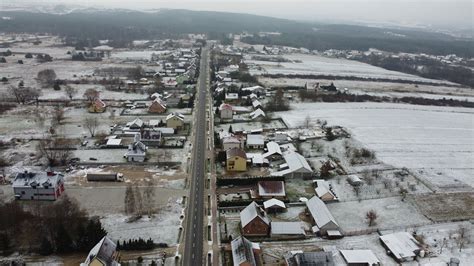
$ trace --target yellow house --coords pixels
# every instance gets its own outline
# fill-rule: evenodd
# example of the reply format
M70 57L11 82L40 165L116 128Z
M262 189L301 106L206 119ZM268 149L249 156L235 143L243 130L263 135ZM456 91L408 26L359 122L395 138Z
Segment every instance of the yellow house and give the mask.
M226 167L227 171L247 171L247 158L246 153L242 150L238 148L232 148L226 151Z
M119 255L116 249L116 244L106 236L91 249L84 263L81 263L81 266L120 266L119 259Z
M181 114L176 112L173 112L166 117L166 125L168 128L179 129L183 128L184 124L184 115Z

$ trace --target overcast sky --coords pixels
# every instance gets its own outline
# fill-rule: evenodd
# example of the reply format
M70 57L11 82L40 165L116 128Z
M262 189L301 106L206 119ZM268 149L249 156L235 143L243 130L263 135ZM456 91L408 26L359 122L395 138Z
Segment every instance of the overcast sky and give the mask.
M374 22L393 23L413 26L418 25L448 26L468 28L473 26L473 5L471 0L34 0L0 0L0 4L10 2L28 1L36 3L54 3L77 4L90 6L141 9L178 8L182 9L201 10L223 11L264 15L292 19L322 21L329 20L351 22Z

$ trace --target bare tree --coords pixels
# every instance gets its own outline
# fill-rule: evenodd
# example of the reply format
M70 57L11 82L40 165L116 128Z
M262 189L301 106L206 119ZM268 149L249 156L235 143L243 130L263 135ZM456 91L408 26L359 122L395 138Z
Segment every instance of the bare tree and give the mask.
M30 95L30 97L36 101L36 105L38 106L39 104L39 98L42 94L42 93L41 89L38 89L28 88L28 91Z
M378 216L375 210L371 210L366 213L366 219L368 220L369 226L371 226L375 225L375 222Z
M40 71L39 71L37 75L37 79L44 85L52 85L56 79L57 77L57 76L54 70L50 69L45 69Z
M133 190L133 186L132 188L131 184L128 184L126 188L124 201L125 209L125 213L129 215L136 213L135 212L135 196Z
M83 95L84 98L90 103L92 103L95 99L99 97L99 92L96 90L92 88L88 88Z
M91 137L94 137L97 129L99 125L99 121L97 117L93 116L89 116L84 119L83 126L88 130L91 135Z
M61 106L56 106L52 115L53 123L57 124L57 125L61 124L61 123L64 119L64 108Z
M72 155L70 148L67 144L67 140L48 137L39 142L37 147L39 153L42 157L46 159L49 166L63 166L67 164Z
M9 94L13 95L18 103L23 104L30 100L40 96L40 92L30 87L25 87L21 86L17 87L13 86L9 86L8 90Z
M311 117L308 115L307 115L304 120L303 123L304 127L306 128L310 128L312 125Z
M71 100L73 99L73 98L77 93L77 89L69 85L66 85L64 90L67 97Z
M465 246L465 245L469 243L470 237L470 229L463 225L460 225L457 231L458 236L457 240L458 248L459 246L459 251L460 253Z

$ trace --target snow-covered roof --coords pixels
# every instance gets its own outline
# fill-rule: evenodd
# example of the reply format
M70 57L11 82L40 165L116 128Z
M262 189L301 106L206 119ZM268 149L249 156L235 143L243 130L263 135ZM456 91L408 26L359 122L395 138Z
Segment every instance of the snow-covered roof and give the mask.
M174 113L170 113L166 118L166 120L168 120L174 117L175 117L181 120L182 121L184 121L184 115L178 112L172 112Z
M232 144L230 143L236 144L240 144L240 140L233 136L227 136L225 137L224 137L222 141L224 145L225 144Z
M106 236L100 240L90 251L88 255L84 264L89 265L93 259L97 258L97 259L101 261L107 265L116 266L120 265L119 263L115 261L114 255L116 251L116 244Z
M327 181L322 179L317 179L319 180L313 180L316 184L315 192L318 197L321 197L328 193L332 195L334 197L335 195L330 191L328 182Z
M247 158L252 160L253 165L254 164L258 164L269 163L269 161L263 157L263 154L253 153L247 153Z
M273 198L263 202L263 205L265 209L266 209L277 206L278 207L282 208L286 208L286 206L283 201ZM273 227L273 222L272 225Z
M260 106L262 106L262 105L260 101L255 99L256 100L252 101L252 105L255 109L256 108Z
M282 155L282 152L279 145L275 142L271 141L266 144L267 150L267 152L262 155L265 157L265 158L270 156L276 154Z
M284 181L259 181L258 184L258 191L260 196L267 196L267 197L271 196L280 197L284 197L286 194Z
M399 261L408 258L416 256L415 251L420 250L420 244L410 233L406 232L398 232L394 233L380 236L380 239L384 244Z
M261 91L265 89L261 86L256 85L258 86L247 87L240 89L243 91L253 91L251 92L256 91L261 90Z
M260 117L264 117L266 116L264 111L259 108L258 109L250 113L250 117L252 120L257 118Z
M263 135L257 134L249 134L251 135L247 135L247 145L264 145L264 139Z
M316 196L315 196L306 202L306 204L308 209L312 216L315 221L316 225L320 228L331 222L338 226L337 222L336 221L323 201Z
M120 145L122 140L121 139L113 138L109 138L106 144L108 146L116 146Z
M233 107L231 105L223 103L223 104L220 105L219 110L233 110Z
M21 172L23 173L18 173L12 183L12 188L24 188L44 186L51 187L56 187L60 183L61 183L63 179L63 175L61 173L53 172L36 172L38 173L30 172Z
M235 100L239 98L238 93L226 93L225 95L225 99L228 100Z
M138 118L136 118L136 119L132 121L127 123L126 126L129 127L136 127L140 128L142 127L144 123L142 119Z
M244 227L256 218L259 217L262 221L268 225L270 224L270 220L265 214L263 210L254 202L252 202L245 208L240 212L241 226Z
M371 250L340 250L340 252L348 264L357 264L374 265L378 265L381 263L380 262Z
M240 265L246 262L250 264L251 265L256 265L256 263L253 251L253 243L245 238L241 236L231 241L231 245L233 262L234 265Z
M283 155L287 165L288 165L288 169L287 169L277 172L272 173L273 176L283 176L288 174L297 172L300 173L309 173L313 172L311 168L305 158L300 154L296 152L290 152Z
M271 227L271 234L274 235L305 235L305 232L301 223L302 222L272 222Z

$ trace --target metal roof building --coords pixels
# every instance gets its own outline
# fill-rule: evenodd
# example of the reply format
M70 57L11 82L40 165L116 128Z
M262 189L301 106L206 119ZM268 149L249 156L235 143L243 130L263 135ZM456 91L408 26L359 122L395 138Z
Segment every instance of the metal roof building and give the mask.
M306 202L307 208L311 215L319 231L322 235L326 235L330 231L339 231L339 226L338 224L323 201L316 196L315 196Z

